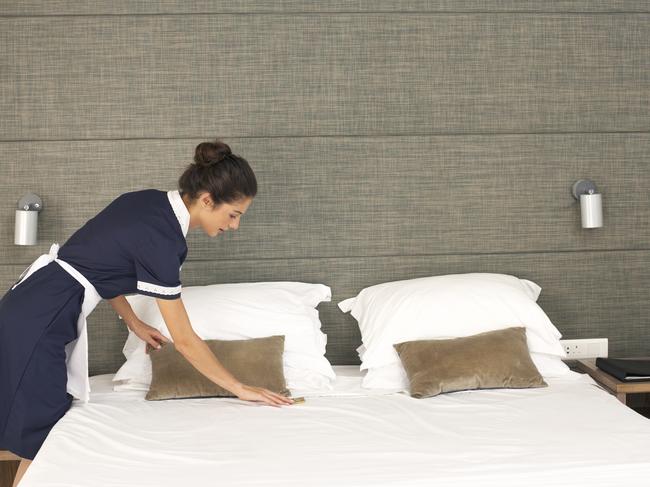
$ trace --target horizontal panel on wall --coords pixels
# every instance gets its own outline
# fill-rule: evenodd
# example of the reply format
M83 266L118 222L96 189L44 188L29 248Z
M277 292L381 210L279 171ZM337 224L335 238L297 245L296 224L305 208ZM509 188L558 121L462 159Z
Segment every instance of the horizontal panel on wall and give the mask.
M286 258L551 251L593 249L650 249L650 220L646 217L650 203L650 134L537 135L260 139L225 139L235 152L248 159L257 176L259 191L237 229L211 239L198 229L188 232L189 260L273 259ZM0 143L0 195L0 225L6 230L0 234L0 262L27 264L54 242L64 243L69 236L122 192L145 188L172 189L200 140L172 140ZM45 208L39 216L39 245L31 247L13 246L14 209L19 198L30 190L42 196ZM603 195L604 228L581 229L579 204L570 193L573 182L584 177L594 180Z
M339 15L214 15L174 16L44 17L8 17L0 19L1 140L193 137L214 132L229 136L279 136L629 131L647 131L650 123L650 14L583 15L564 14L528 15L343 14Z
M328 335L327 356L333 364L358 364L355 350L361 342L357 324L353 317L340 311L337 305L339 301L354 296L365 287L383 282L435 275L471 272L492 272L509 274L534 281L543 288L538 303L566 338L591 337L607 337L610 341L610 356L650 355L650 342L638 339L647 335L650 312L650 274L646 271L650 262L650 251L603 252L445 256L419 256L405 257L306 259L263 261L256 260L207 262L191 262L183 266L183 286L233 282L278 281L295 281L327 284L332 290L332 301L319 304L318 308L324 332ZM97 308L89 318L90 358L92 374L115 372L124 360L121 352L126 336L126 327L105 300ZM23 269L18 266L0 266L0 289L7 289Z
M402 0L398 2L391 0L361 0L353 1L331 0L320 0L316 2L309 0L275 0L271 3L267 0L202 0L198 1L164 0L137 2L130 0L95 0L91 1L67 0L12 0L3 2L0 6L0 15L69 15L114 14L223 13L253 13L270 12L277 13L308 12L315 13L338 12L490 12L498 11L537 12L650 12L647 1L637 0L568 0L548 2L532 0Z

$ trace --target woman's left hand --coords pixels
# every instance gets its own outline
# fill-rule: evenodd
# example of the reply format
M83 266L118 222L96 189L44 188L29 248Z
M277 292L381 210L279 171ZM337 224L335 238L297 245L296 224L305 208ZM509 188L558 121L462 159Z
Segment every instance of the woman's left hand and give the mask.
M163 343L170 342L167 338L155 328L139 320L129 326L129 329L147 344L145 352L149 353L150 346L154 349L159 349Z

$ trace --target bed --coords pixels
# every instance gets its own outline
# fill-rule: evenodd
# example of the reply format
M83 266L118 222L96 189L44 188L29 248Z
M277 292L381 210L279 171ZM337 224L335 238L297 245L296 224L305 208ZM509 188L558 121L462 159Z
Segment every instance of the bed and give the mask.
M416 486L425 485L448 486L597 486L636 485L650 477L650 421L626 407L602 389L589 376L573 372L557 379L548 379L546 388L461 391L418 400L405 393L362 389L359 365L334 365L337 377L331 390L320 392L292 390L293 396L305 395L306 403L277 408L229 398L201 398L161 401L145 401L145 391L113 391L111 373L91 377L92 394L90 403L77 402L51 432L21 483L21 487L128 486L213 486L305 486Z
M126 360L117 372L92 376L90 402L77 401L52 430L21 482L21 487L134 486L413 486L624 486L650 478L650 422L599 387L591 377L571 371L564 363L559 331L537 303L542 288L534 282L506 274L474 273L433 276L375 284L338 303L341 312L350 312L358 324L363 343L357 349L360 365L332 365L325 356L327 342L316 306L331 299L331 288L321 283L289 282L227 283L183 288L183 301L196 333L205 341L227 341L229 346L242 347L263 341L284 343L259 364L260 378L274 367L293 397L305 396L306 402L278 408L227 397L206 397L187 388L201 375L181 360L169 368L158 366L174 353L147 354L143 342L131 332L122 349ZM147 296L127 296L136 315L172 339L155 301ZM247 366L264 353L260 347L255 355L249 352L236 354ZM173 385L166 396L151 395L161 380ZM227 353L216 353L230 369Z

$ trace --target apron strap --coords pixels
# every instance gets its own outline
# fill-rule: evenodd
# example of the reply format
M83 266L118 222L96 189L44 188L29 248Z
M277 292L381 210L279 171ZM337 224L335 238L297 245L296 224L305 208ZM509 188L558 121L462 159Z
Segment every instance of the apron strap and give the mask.
M29 272L39 259L43 261L45 257L49 264L49 262L56 259L58 255L58 251L60 247L58 243L53 243L50 248L48 254L43 254L40 256L22 272L15 284L11 287L12 291L23 279Z

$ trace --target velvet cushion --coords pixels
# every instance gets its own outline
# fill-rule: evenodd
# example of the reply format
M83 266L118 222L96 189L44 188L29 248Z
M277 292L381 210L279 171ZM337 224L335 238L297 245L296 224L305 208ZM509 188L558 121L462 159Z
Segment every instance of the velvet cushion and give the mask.
M417 398L431 397L443 393L464 390L494 388L527 388L548 386L531 360L526 338L526 329L522 327L512 327L459 338L406 341L393 345L397 352L408 376L411 396Z
M266 337L237 340L203 340L227 370L245 385L262 387L283 395L289 395L285 380L283 369L284 335L277 335ZM151 384L145 399L152 400L203 397L236 397L233 393L217 385L198 371L176 350L174 344L169 341L160 349L149 352L152 364L152 377Z

